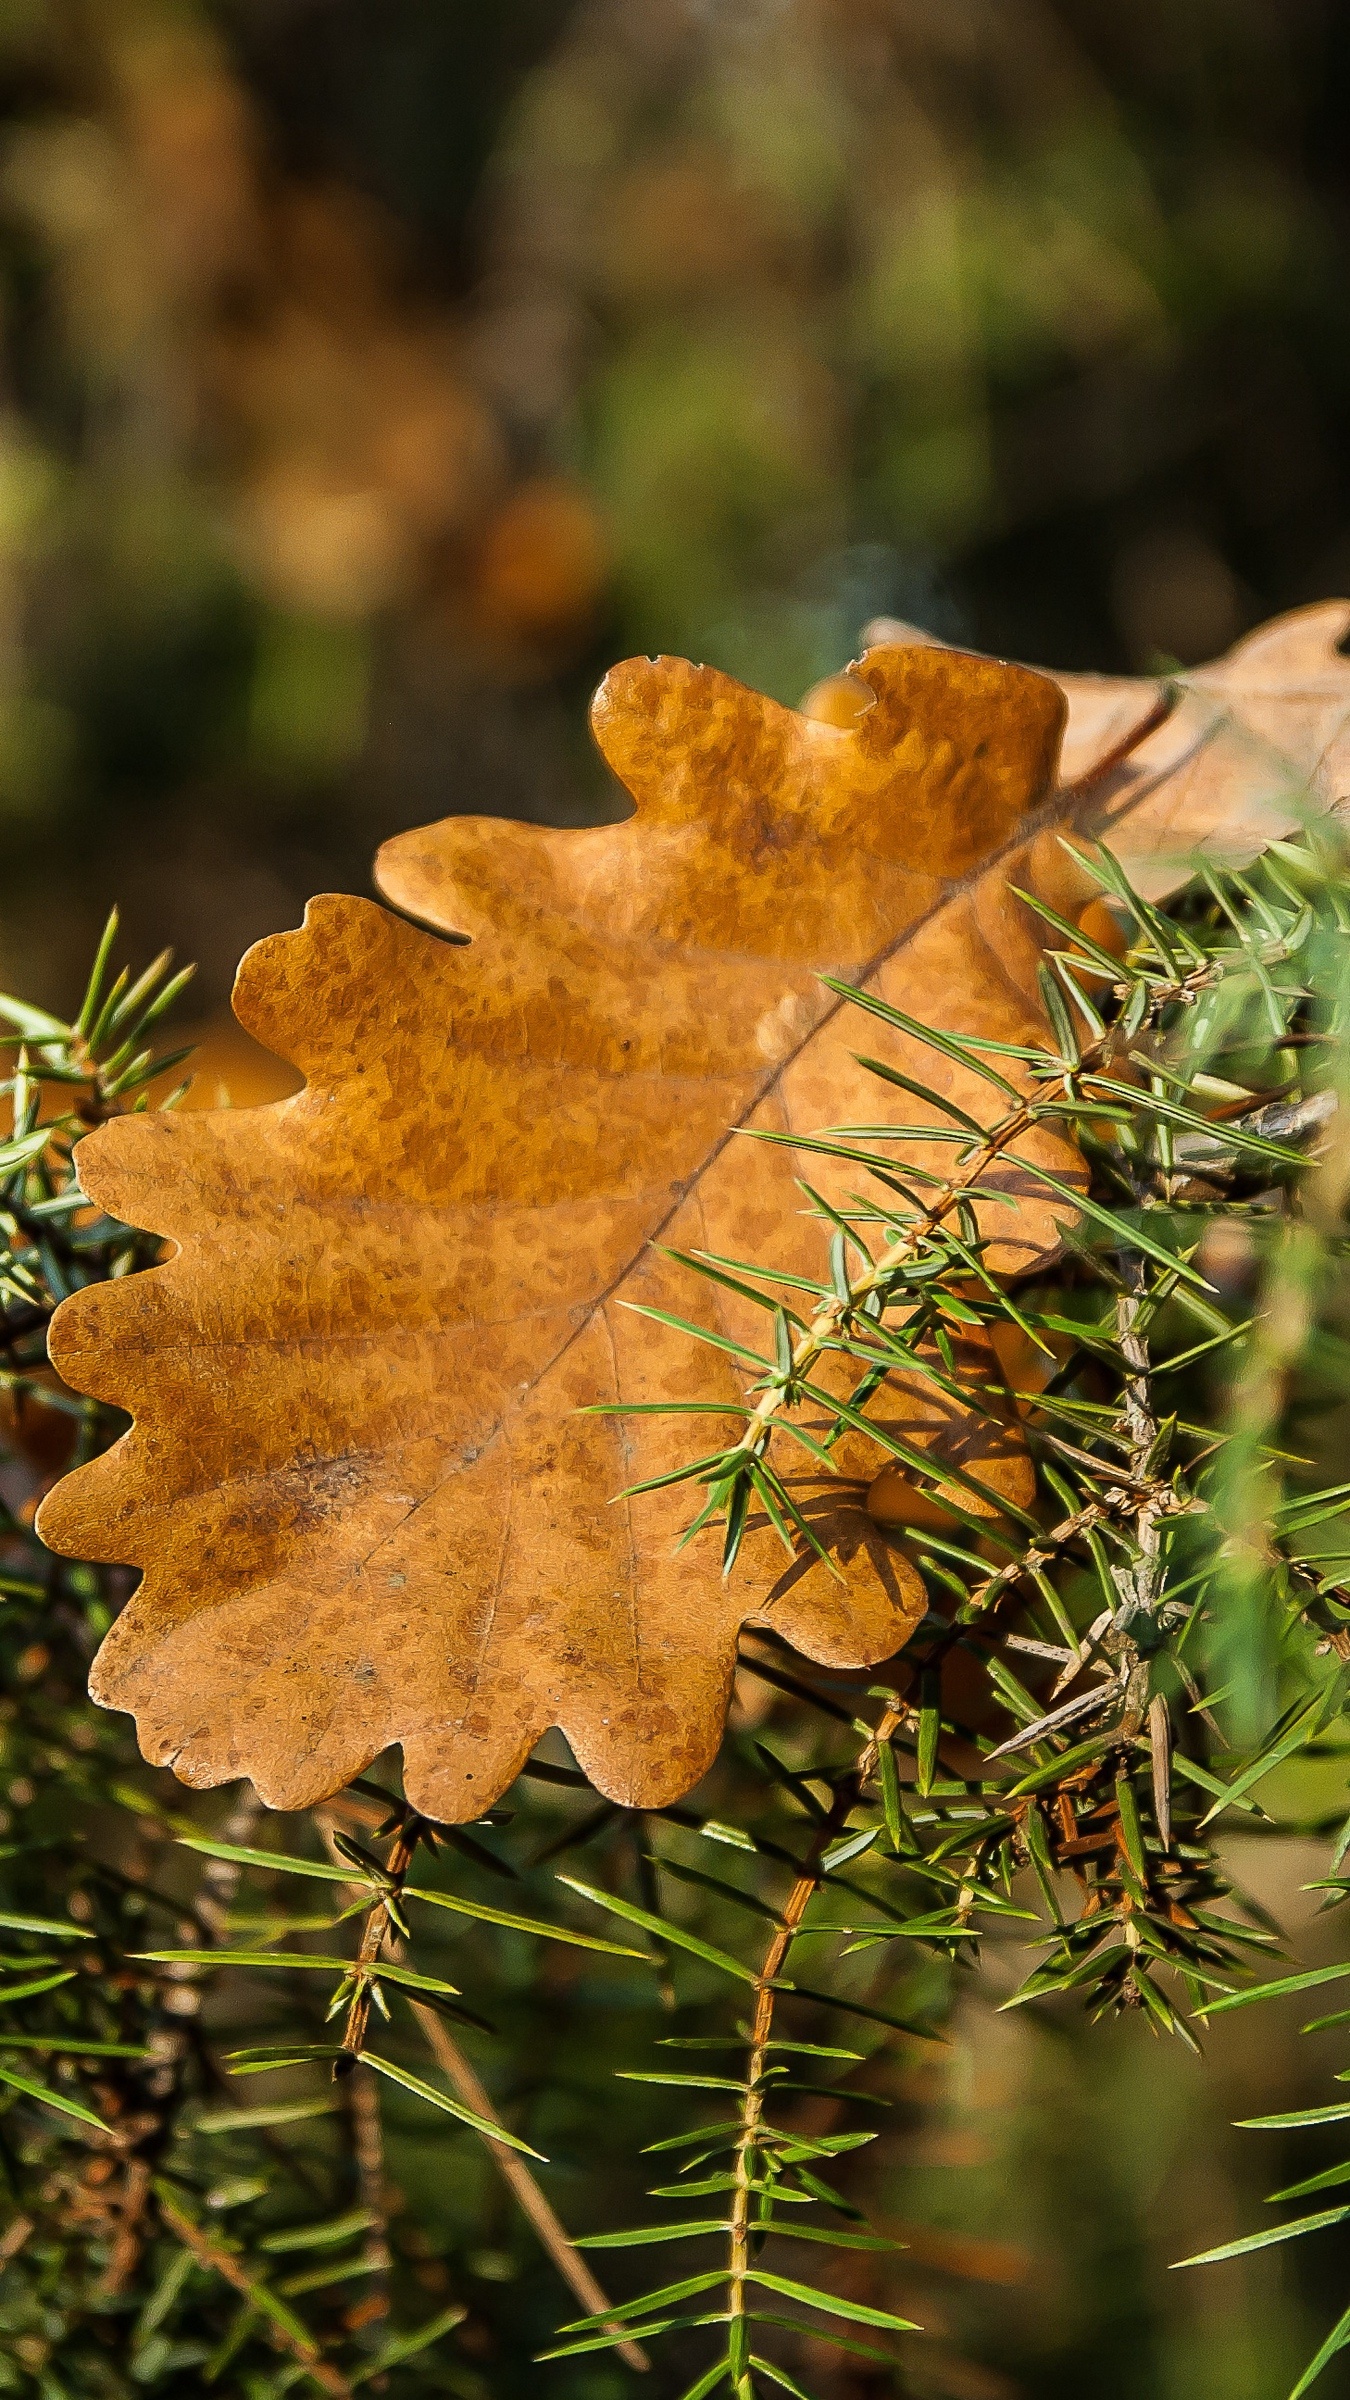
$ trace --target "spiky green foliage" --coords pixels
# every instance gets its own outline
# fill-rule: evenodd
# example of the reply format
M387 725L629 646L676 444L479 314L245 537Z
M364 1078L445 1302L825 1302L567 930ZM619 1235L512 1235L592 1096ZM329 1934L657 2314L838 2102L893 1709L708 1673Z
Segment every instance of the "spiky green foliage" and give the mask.
M1007 1384L962 1382L955 1344L975 1328L998 1338L1038 1476L1034 1504L1019 1509L896 1439L891 1447L943 1518L906 1536L931 1602L911 1646L870 1684L806 1671L766 1634L746 1635L738 1709L715 1775L687 1803L637 1818L594 1795L553 1740L482 1826L438 1828L407 1810L391 1762L302 1819L265 1820L248 1791L196 1798L136 1761L123 1724L88 1707L83 1675L129 1578L48 1557L27 1529L36 1484L116 1436L116 1414L52 1387L42 1341L52 1306L75 1284L152 1264L158 1243L90 1212L78 1191L78 1134L113 1109L150 1105L168 1068L148 1036L173 993L166 963L107 987L111 930L75 1024L10 1001L14 1135L0 1152L4 1367L12 1450L0 1552L9 1813L0 1890L0 2161L13 2199L0 2295L1 2388L119 2396L159 2387L271 2395L303 2385L602 2400L651 2352L659 2390L687 2395L807 2390L803 2338L902 2377L918 2331L888 2280L894 2248L859 2204L891 2054L921 2061L942 2041L951 1994L988 1946L1034 1945L1009 2006L1132 2012L1192 2043L1207 2009L1234 2002L1278 1933L1232 1886L1216 1846L1230 1823L1280 1830L1267 1778L1332 1737L1345 1701L1350 1605L1337 1531L1350 1491L1315 1465L1317 1385L1345 1385L1330 1311L1343 1252L1346 861L1336 832L1316 826L1242 875L1206 869L1166 913L1134 893L1106 853L1095 866L1123 930L1124 958L1052 924L1045 1048L1012 1054L1034 1077L1029 1102L1006 1087L1008 1052L901 1022L983 1073L1003 1104L989 1133L951 1109L927 1130L933 1165L896 1169L892 1074L879 1081L878 1122L816 1137L859 1188L843 1213L804 1190L821 1219L820 1280L776 1277L772 1258L686 1262L763 1300L771 1338L749 1371L740 1440L687 1472L706 1488L691 1537L735 1550L750 1510L764 1509L790 1550L806 1539L776 1458L794 1437L823 1458L897 1366L1006 1419ZM1061 1261L1013 1291L988 1272L973 1204L987 1168L1044 1119L1073 1125L1092 1179ZM528 2305L494 2303L488 2261L499 2173L547 2247ZM814 1379L828 1355L852 1363L847 1403ZM426 2235L457 2211L453 2274ZM577 2247L550 2217L542 2186L568 2201ZM578 2251L620 2282L615 2298L586 2281ZM657 2179L644 2209L637 2150Z

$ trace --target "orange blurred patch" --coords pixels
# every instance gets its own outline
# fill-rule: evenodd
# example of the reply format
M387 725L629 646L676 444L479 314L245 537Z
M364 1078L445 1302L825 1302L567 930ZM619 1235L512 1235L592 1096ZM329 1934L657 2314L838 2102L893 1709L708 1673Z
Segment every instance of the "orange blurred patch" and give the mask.
M654 299L703 296L718 288L742 293L782 270L795 246L785 217L733 172L714 146L695 141L664 148L629 165L614 189L601 236L605 282L613 299L650 306Z
M64 1471L74 1451L77 1431L76 1417L43 1398L46 1391L66 1393L66 1388L51 1368L39 1368L27 1373L25 1388L0 1388L0 1448L23 1461L43 1478L52 1480Z
M600 599L608 569L608 548L596 510L581 490L560 478L536 478L511 493L488 521L480 546L469 606L481 629L492 637L551 644L586 624Z
M905 2222L892 2228L916 2263L963 2280L1012 2288L1030 2282L1038 2271L1038 2262L1029 2252L1013 2244Z

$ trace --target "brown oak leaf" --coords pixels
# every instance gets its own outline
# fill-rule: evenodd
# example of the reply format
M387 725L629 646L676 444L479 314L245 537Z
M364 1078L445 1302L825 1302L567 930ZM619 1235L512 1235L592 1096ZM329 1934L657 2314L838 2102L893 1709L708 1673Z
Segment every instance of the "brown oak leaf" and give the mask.
M594 707L597 739L639 804L627 823L572 834L464 817L388 845L378 880L401 910L471 941L453 947L363 900L329 896L243 961L235 1003L242 1024L306 1075L300 1094L262 1109L119 1119L80 1148L90 1197L179 1245L170 1262L127 1283L79 1293L57 1314L52 1351L66 1380L130 1411L133 1431L48 1497L41 1530L56 1549L140 1565L144 1580L94 1664L94 1696L137 1713L144 1751L202 1786L247 1773L272 1805L301 1806L330 1791L397 1739L413 1802L444 1820L478 1815L554 1723L603 1791L651 1806L689 1787L715 1751L739 1625L753 1616L819 1661L859 1665L894 1651L923 1607L916 1575L865 1506L883 1454L850 1436L837 1478L792 1469L796 1497L839 1570L785 1554L768 1524L752 1525L732 1576L722 1579L715 1543L675 1547L690 1504L681 1486L616 1503L614 1493L688 1460L689 1418L585 1414L595 1400L700 1402L709 1448L732 1437L750 1367L633 1309L697 1316L724 1342L763 1348L763 1319L675 1266L664 1246L820 1268L820 1236L793 1182L793 1151L735 1139L736 1127L800 1132L877 1108L877 1084L853 1059L860 1020L821 985L822 973L865 983L921 1015L964 1015L1008 1040L1037 1023L1035 921L1007 892L1008 876L1081 898L1053 826L1082 817L1081 797L1054 784L1066 703L1046 678L960 653L909 646L873 651L855 672L873 697L851 725L821 723L681 661L633 661L608 676ZM1011 1169L1004 1266L1031 1264L1054 1243L1065 1207ZM1117 696L1074 763L1098 769L1158 712L1156 686ZM1028 1472L1018 1439L993 1422L977 1452L984 1482L1019 1497ZM873 1414L913 1423L918 1395L883 1393ZM1071 1182L1075 1155L1047 1132L1040 1156Z

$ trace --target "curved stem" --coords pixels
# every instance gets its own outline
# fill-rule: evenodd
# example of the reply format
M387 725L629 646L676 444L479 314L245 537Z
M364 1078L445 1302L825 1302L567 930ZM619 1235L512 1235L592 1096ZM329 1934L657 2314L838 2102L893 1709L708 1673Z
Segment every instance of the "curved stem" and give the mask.
M777 1416L794 1404L800 1384L864 1301L875 1292L885 1293L892 1278L910 1260L921 1243L936 1231L1007 1147L1073 1095L1075 1089L1108 1072L1116 1055L1144 1030L1127 1037L1115 1023L1085 1045L1075 1063L1059 1062L1059 1075L1021 1101L990 1129L958 1175L948 1179L913 1222L905 1226L877 1260L824 1303L792 1346L788 1366L760 1396L738 1442L716 1477L721 1484L736 1472L734 1461L763 1456ZM1191 997L1214 976L1214 968L1206 966L1169 985L1158 985L1149 997L1148 1023L1171 1001Z
M735 2177L729 2233L728 2357L739 2400L749 2395L746 2287L750 2266L751 2206L763 2125L765 2073L773 2030L778 1982L810 1901L823 1880L823 1862L875 1772L881 1751L905 1721L907 1710L901 1701L891 1701L847 1776L838 1784L828 1813L817 1829L781 1914L781 1919L757 1975L740 2135L733 2167Z
M366 1917L356 1963L357 1981L347 2013L342 2046L344 2051L356 2057L363 2048L371 2003L371 1970L375 1967L385 1940L392 1928L387 1899L383 1896L374 1903ZM420 1819L410 1815L401 1827L387 1863L395 1900L400 1892L420 1837Z
M833 1295L816 1314L806 1331L793 1346L789 1371L760 1397L736 1448L746 1455L758 1455L776 1417L788 1403L793 1389L828 1349L841 1327L869 1295L886 1287L894 1273L911 1258L922 1241L937 1228L977 1179L1011 1142L1027 1130L1041 1112L1043 1103L1024 1102L992 1130L959 1179L949 1179L939 1194L862 1275L848 1282L847 1295Z

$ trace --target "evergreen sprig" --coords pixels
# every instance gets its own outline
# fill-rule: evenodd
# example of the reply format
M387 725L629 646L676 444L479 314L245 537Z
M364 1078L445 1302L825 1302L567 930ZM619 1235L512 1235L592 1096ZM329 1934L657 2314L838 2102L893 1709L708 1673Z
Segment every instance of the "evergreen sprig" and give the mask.
M1167 911L1148 903L1104 850L1091 861L1120 937L1106 946L1049 912L1043 1045L972 1042L841 988L841 999L984 1080L994 1122L985 1128L929 1084L876 1061L880 1120L801 1140L859 1187L843 1210L803 1183L822 1236L818 1280L757 1260L689 1256L689 1274L761 1305L770 1339L738 1355L747 1387L736 1441L678 1472L704 1489L689 1538L717 1524L728 1565L757 1511L796 1558L817 1544L784 1455L827 1475L844 1434L866 1430L923 1502L892 1535L923 1575L929 1610L908 1647L871 1685L805 1669L765 1630L743 1639L739 1707L715 1776L686 1803L638 1817L596 1796L554 1739L479 1827L436 1827L407 1808L391 1762L304 1818L265 1822L250 1792L194 1797L136 1761L122 1723L89 1708L86 1664L130 1586L126 1571L52 1559L30 1533L42 1482L116 1438L117 1413L62 1390L45 1363L45 1325L68 1290L154 1264L159 1241L90 1211L78 1187L78 1136L118 1109L180 1104L151 1035L182 983L167 962L110 980L114 921L72 1024L10 1000L12 1133L0 1148L0 1372L12 1458L0 1535L7 1804L0 1878L0 2160L14 2208L0 2245L1 2388L116 2395L199 2384L263 2400L303 2384L503 2395L549 2377L580 2400L607 2354L638 2370L669 2352L684 2399L802 2390L801 2335L877 2364L900 2357L916 2328L885 2280L893 2244L867 2227L861 2196L888 2056L932 2056L959 1976L1034 1936L1039 1954L1005 2004L1133 2011L1193 2044L1208 2015L1246 1999L1279 1934L1226 1876L1217 1846L1230 1823L1278 1833L1266 1779L1327 1743L1346 1702L1350 1607L1338 1528L1350 1491L1311 1463L1318 1387L1345 1381L1332 1310L1344 1254L1347 860L1328 824L1238 872L1206 866ZM583 2311L529 2351L458 2250L454 2277L426 2243L445 2185L399 2198L429 2146L501 2177ZM888 1426L875 1406L893 1374L1028 1444L1037 1486L1028 1503ZM1063 1206L1063 1255L1013 1284L995 1273L978 1204L1007 1169ZM581 2142L607 2161L597 2232L570 2241L543 2184ZM663 2270L613 2301L581 2257L654 2246ZM1073 1132L1084 1188L1055 1180L1029 1138L1043 1125ZM644 2130L657 2214L623 2203ZM1222 2253L1334 2221L1341 2203ZM606 2095L619 2026L622 2108ZM897 1089L921 1121L893 1122Z

